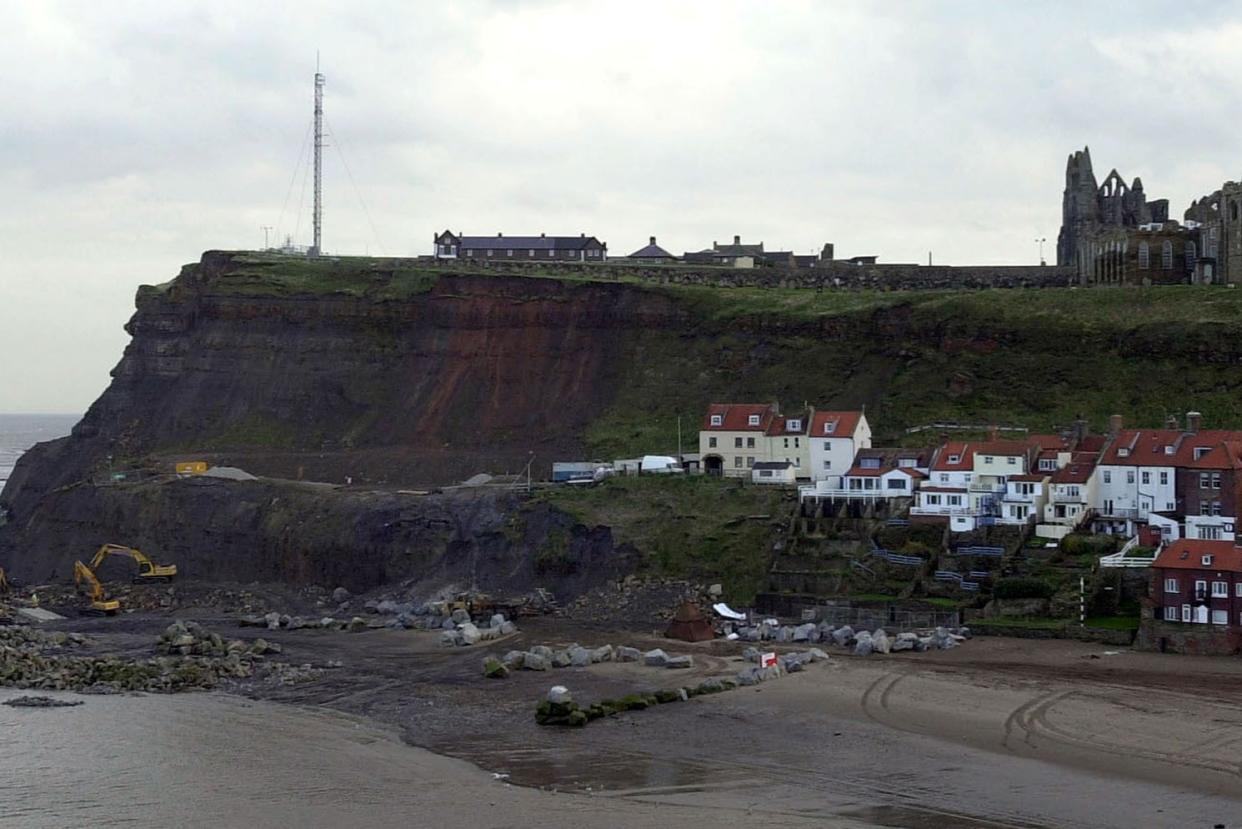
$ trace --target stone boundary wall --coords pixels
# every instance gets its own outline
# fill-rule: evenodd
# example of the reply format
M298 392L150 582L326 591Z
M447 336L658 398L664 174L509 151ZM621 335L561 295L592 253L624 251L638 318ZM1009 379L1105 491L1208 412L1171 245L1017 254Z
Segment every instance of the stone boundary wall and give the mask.
M1233 656L1242 653L1242 628L1235 626L1223 626L1200 624L1171 623L1153 619L1143 618L1135 644L1136 649L1150 651L1197 655Z
M1068 287L1078 283L1074 269L1054 266L931 266L898 264L852 265L844 263L830 263L811 268L783 268L769 267L746 269L724 267L681 265L650 265L610 262L595 264L544 262L489 262L481 260L438 260L425 256L420 263L450 271L579 277L601 280L635 279L660 284L703 285L721 287L794 288L821 290L829 288L884 290L919 290Z

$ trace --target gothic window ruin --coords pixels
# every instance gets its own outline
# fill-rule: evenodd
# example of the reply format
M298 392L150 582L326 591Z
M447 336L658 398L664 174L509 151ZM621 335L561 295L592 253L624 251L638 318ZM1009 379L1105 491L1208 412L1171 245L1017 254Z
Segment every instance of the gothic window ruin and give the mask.
M1143 270L1146 270L1150 268L1150 254L1148 242L1141 242L1138 251L1138 267Z
M1230 205L1230 221L1237 221L1239 217L1239 203L1237 200L1233 200Z
M1173 266L1173 250L1171 242L1165 241L1162 245L1162 269L1167 270L1171 270Z
M1192 240L1185 243L1185 256L1187 269L1192 271L1195 266L1197 258L1197 246Z

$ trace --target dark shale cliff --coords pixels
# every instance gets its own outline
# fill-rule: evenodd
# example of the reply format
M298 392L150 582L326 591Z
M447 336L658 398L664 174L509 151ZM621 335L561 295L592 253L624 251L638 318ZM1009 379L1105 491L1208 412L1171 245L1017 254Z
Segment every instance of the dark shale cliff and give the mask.
M334 515L333 531L301 529L296 511L283 524L238 518L223 495L237 486L137 483L183 459L237 466L257 475L380 490L447 485L479 472L545 474L553 460L621 457L675 449L679 415L687 451L695 449L698 415L711 399L776 399L792 410L806 401L825 407L866 407L880 441L915 440L904 428L937 420L1015 423L1041 430L1065 426L1080 413L1099 426L1115 410L1134 422L1160 424L1167 414L1198 408L1209 425L1240 425L1242 302L1233 290L1209 288L943 291L836 291L671 285L652 280L463 272L460 266L443 272L415 260L315 260L210 252L168 284L139 289L129 344L106 391L67 438L37 447L23 457L1 497L0 562L27 578L65 577L65 564L103 541L141 542L190 554L191 538L216 552L189 566L209 578L339 579L331 549L356 531L370 582L436 566L453 544L438 541L414 568L399 551L419 545L384 534L392 516L368 509L366 498L297 495ZM500 518L457 527L459 549L481 549L504 537ZM432 496L413 521L455 515L461 506L451 497ZM254 505L286 496L254 483ZM105 484L116 470L126 473L126 484ZM489 495L499 516L513 505ZM251 547L249 559L224 553Z

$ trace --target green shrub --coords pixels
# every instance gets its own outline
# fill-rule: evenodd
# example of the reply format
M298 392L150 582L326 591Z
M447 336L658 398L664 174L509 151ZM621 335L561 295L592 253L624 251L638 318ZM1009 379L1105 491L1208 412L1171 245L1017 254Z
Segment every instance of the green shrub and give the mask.
M1055 590L1053 585L1041 579L1028 577L1010 577L1000 579L996 584L993 592L994 598L1005 599L1038 598L1051 598Z

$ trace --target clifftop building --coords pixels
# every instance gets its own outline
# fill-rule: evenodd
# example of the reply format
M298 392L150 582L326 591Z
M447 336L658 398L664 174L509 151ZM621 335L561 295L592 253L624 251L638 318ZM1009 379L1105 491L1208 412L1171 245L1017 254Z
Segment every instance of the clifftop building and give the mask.
M1154 284L1242 282L1242 185L1229 181L1221 189L1192 203L1181 222L1170 218L1168 199L1147 200L1140 177L1128 185L1114 168L1100 184L1096 180L1088 147L1068 156L1062 207L1062 224L1057 245L1057 266L1073 267L1081 284Z

